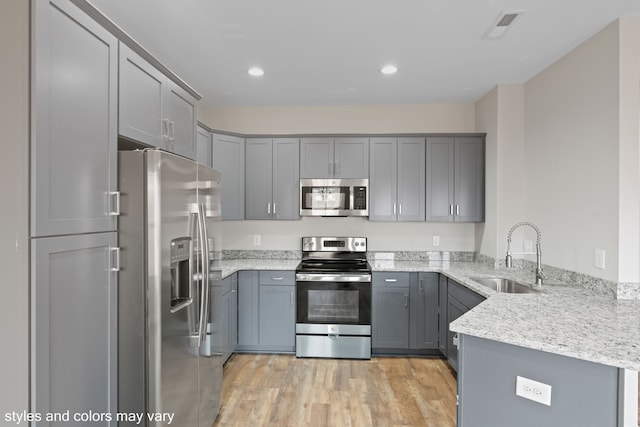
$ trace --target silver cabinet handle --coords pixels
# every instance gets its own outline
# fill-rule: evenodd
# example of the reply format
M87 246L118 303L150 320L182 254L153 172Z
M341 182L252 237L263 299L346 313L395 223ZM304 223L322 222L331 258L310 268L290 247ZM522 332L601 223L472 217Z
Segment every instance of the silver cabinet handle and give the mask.
M450 216L453 216L454 212L453 214L453 204L450 204Z
M273 206L273 213L274 217L275 217L277 213L276 210L276 204L274 201Z
M421 293L424 292L423 285L423 279L420 279L419 282L419 290Z
M283 279L283 277L272 277L271 279L274 281L282 281Z
M394 202L393 207L393 215L396 215L396 205Z
M119 216L121 212L120 207L120 193L119 191L115 191L113 192L109 192L109 198L110 210L108 214L110 216Z
M459 204L456 204L456 215L458 216L460 215L460 211Z
M272 203L268 202L267 207L267 211L268 215L271 215L271 204Z
M109 247L110 263L110 271L115 272L119 272L121 268L120 259L121 261L120 255L121 251L121 247L111 247L110 249Z
M405 307L408 307L409 298L408 294L405 294Z
M167 119L163 119L162 122L162 138L166 141L168 141L170 138L170 129L169 131L170 124L169 126L170 121Z
M402 204L399 204L399 215L402 215Z
M398 282L397 281L397 279L387 278L386 277L385 282L392 283Z

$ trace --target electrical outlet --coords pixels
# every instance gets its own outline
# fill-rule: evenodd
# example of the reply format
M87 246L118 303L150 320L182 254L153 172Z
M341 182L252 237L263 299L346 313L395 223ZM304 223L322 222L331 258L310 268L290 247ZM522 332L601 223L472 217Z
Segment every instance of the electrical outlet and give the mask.
M253 235L253 245L256 246L260 246L261 244L261 235Z
M605 269L605 251L601 249L596 249L595 252L595 267L599 269Z
M440 236L433 236L433 238L432 242L433 246L439 246L440 244Z
M517 376L516 383L516 395L548 406L551 406L551 396L552 386L547 384L541 383L521 376Z
M525 240L527 239L523 240L523 252L528 253L533 253L533 242L530 240Z

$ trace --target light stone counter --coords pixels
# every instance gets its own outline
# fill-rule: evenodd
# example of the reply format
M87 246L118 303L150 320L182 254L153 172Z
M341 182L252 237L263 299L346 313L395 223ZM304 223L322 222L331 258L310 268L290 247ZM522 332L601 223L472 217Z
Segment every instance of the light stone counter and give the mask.
M619 300L595 291L581 284L546 283L537 294L500 294L473 281L470 277L506 277L530 284L534 280L533 273L516 270L498 270L481 263L438 261L382 261L370 260L373 271L428 272L442 273L488 299L452 323L450 327L452 331L505 343L636 371L640 370L640 301ZM239 270L295 270L299 260L291 259L239 259L221 261L223 278Z

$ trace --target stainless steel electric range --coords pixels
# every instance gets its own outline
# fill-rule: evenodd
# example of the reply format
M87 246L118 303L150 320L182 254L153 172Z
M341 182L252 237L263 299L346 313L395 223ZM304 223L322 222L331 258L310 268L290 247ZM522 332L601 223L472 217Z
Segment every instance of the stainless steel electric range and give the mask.
M362 237L302 237L302 260L296 270L296 357L303 357L371 359L371 268L367 260L367 239Z

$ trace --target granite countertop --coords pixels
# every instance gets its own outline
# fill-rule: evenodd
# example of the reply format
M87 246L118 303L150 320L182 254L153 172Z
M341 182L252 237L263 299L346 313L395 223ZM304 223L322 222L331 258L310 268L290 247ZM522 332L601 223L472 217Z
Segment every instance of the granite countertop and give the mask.
M516 270L495 269L485 264L473 262L424 261L370 261L373 271L424 272L435 272L442 273L488 299L450 324L450 329L455 332L493 340L505 343L631 370L640 371L640 301L619 300L592 290L578 283L546 283L537 294L500 294L473 281L470 277L506 277L530 284L534 280L533 273ZM294 270L300 260L240 259L222 261L223 278L241 269L264 270Z

